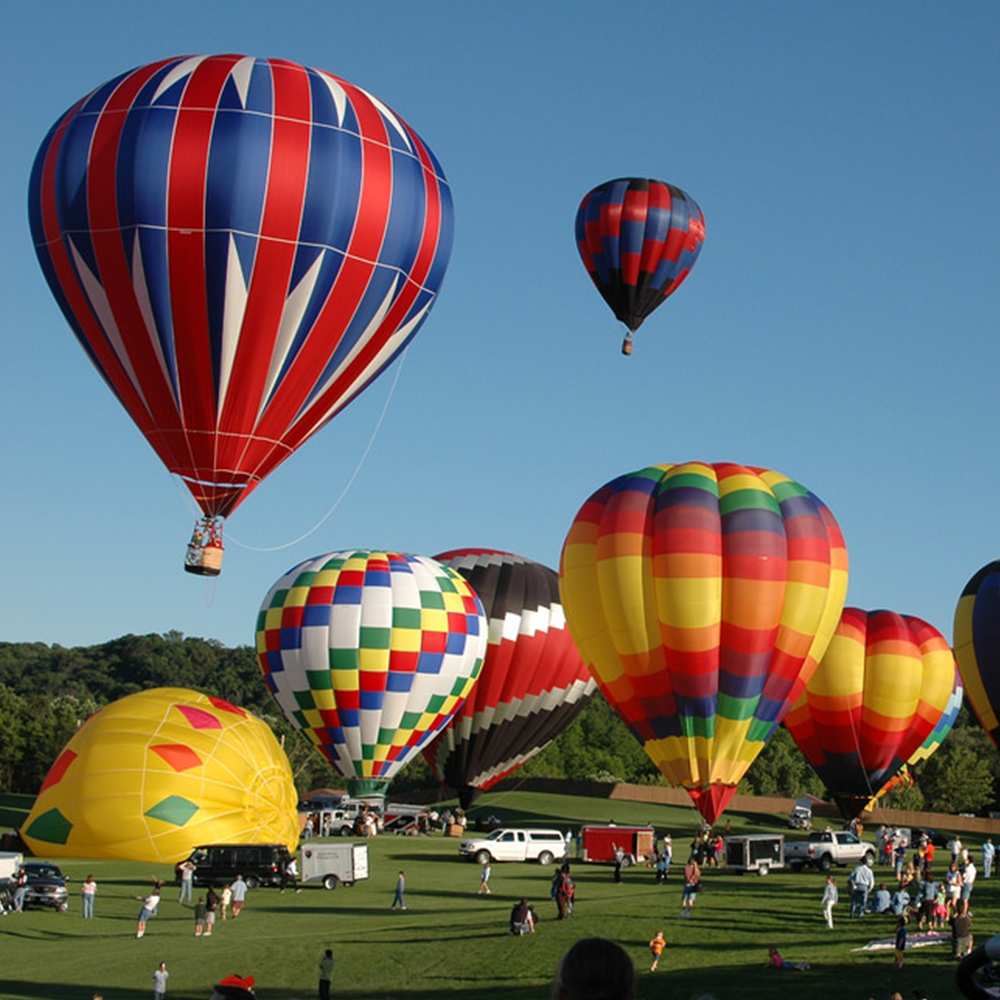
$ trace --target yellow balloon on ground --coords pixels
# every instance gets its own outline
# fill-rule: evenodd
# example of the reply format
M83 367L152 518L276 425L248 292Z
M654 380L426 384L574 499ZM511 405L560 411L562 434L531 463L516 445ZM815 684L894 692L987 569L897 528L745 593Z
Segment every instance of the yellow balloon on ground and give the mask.
M20 835L34 853L42 856L102 858L173 863L187 856L194 846L211 843L281 843L293 850L298 841L295 788L288 759L268 726L249 712L223 700L180 688L158 688L122 698L91 716L76 733L51 768Z

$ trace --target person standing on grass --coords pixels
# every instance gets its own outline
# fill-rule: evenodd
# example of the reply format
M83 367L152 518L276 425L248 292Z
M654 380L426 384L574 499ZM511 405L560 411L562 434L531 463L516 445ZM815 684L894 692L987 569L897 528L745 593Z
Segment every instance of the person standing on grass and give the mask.
M205 905L206 909L206 918L205 937L212 935L213 930L216 920L216 914L219 904L219 897L213 886L210 886L206 895Z
M903 969L904 963L905 952L907 941L907 922L905 916L900 916L896 926L895 934L894 953L895 965L897 969Z
M397 875L395 890L393 900L390 909L395 910L398 905L402 910L406 910L405 898L404 894L405 890L405 880L404 871L400 870Z
M335 964L332 949L327 948L319 963L319 985L318 992L319 1000L329 1000Z
M153 996L154 1000L164 1000L167 988L167 981L169 977L165 962L161 962L153 974L153 983L154 981Z
M835 877L832 875L827 875L822 898L822 911L826 927L830 930L834 929L833 918L833 908L837 904L839 895Z
M866 912L868 896L875 886L874 875L870 867L862 860L851 873L849 880L849 884L851 891L851 906L850 917L863 918Z
M701 870L693 856L685 866L684 871L684 882L682 890L681 911L680 915L682 919L690 919L696 896L700 888Z
M199 937L203 935L206 921L207 911L204 897L199 897L194 906L195 932L195 936Z
M93 875L88 875L85 880L81 885L82 907L82 916L85 918L93 918L94 914L94 903L97 890L97 884L94 879Z
M249 887L242 875L238 873L235 880L231 885L232 895L232 915L234 920L238 918L244 905Z
M185 860L180 866L180 889L178 901L181 903L187 902L191 902L193 897L193 878L195 869L195 865L189 860Z
M983 869L983 877L987 879L991 877L995 854L995 847L991 837L987 837L982 846L981 850Z
M480 886L477 894L482 895L490 895L491 891L489 887L489 882L491 875L491 862L488 860L483 863L480 874Z

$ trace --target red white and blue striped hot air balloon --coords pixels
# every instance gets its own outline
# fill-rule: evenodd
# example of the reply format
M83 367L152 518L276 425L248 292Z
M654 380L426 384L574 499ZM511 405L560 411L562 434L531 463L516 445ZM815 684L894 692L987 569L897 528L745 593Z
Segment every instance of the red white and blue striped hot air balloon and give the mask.
M693 199L678 187L658 180L632 177L608 181L591 190L583 199L577 212L575 228L577 246L585 267L598 290L615 315L629 329L621 349L625 355L632 353L632 336L648 315L681 285L694 265L705 239L705 221L702 211Z
M439 554L433 558L461 574L482 601L489 628L489 639L482 671L470 695L424 755L439 781L458 791L462 808L467 808L481 792L487 790L541 751L574 720L597 687L570 634L560 599L557 573L549 567L517 555L490 549L460 549Z
M122 74L81 99L54 124L37 154L30 182L29 215L37 255L53 293L91 360L168 469L184 480L205 516L188 555L193 572L217 573L221 562L220 523L263 478L361 392L405 347L427 315L441 285L452 245L453 209L447 181L431 150L403 120L376 98L337 76L282 60L218 54L167 59Z

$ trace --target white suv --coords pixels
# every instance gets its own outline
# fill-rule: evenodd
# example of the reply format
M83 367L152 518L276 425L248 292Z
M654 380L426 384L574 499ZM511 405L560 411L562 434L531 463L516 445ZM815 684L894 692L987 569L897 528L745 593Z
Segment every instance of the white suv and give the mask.
M536 860L543 865L551 864L555 860L563 860L567 855L567 846L563 834L558 830L516 828L500 828L485 837L463 840L459 846L459 854L482 864L488 861L515 861Z

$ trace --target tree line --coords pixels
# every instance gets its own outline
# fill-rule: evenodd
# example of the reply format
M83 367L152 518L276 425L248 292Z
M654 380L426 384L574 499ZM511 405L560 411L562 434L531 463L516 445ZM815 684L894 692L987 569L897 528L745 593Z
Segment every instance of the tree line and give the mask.
M36 794L49 768L81 723L97 709L128 694L161 686L189 688L224 699L257 713L269 724L288 754L299 791L342 784L340 779L313 746L287 722L270 695L251 646L229 648L216 641L169 632L162 635L127 635L99 645L69 648L41 643L0 643L0 791ZM884 801L887 806L950 813L979 813L996 801L1000 769L1000 757L982 729L964 707L951 734L935 754L912 769L913 784L892 790ZM517 773L527 776L665 785L661 774L605 700L597 693L565 731ZM826 797L825 789L785 729L779 728L740 783L739 793L795 797L810 794ZM420 757L408 764L394 781L393 793L437 784Z

